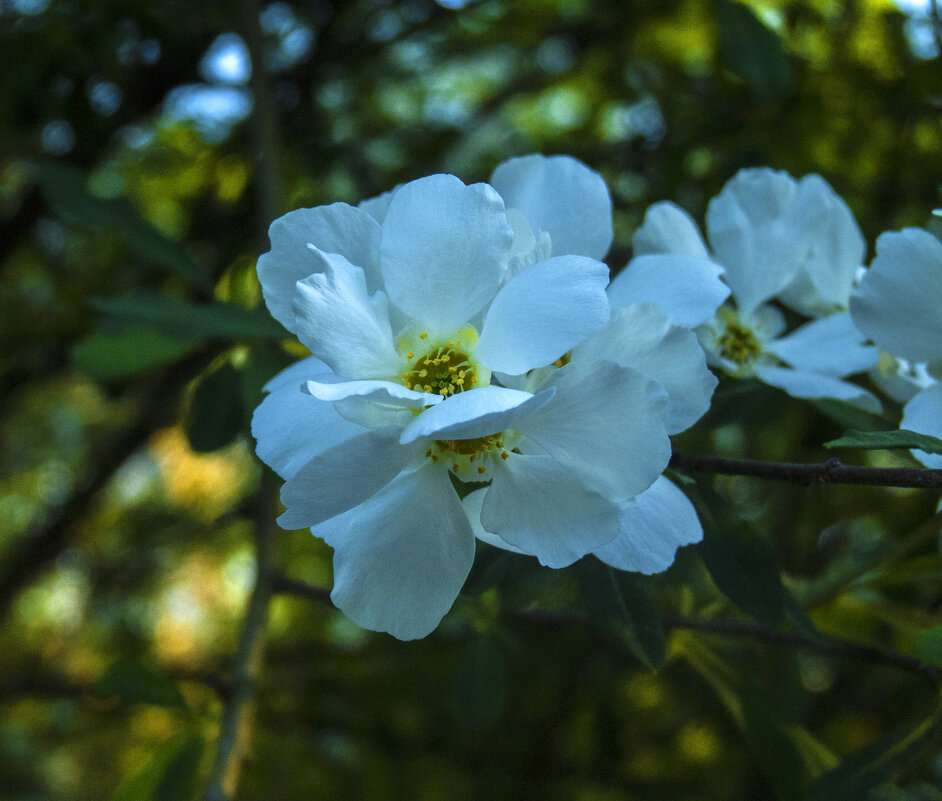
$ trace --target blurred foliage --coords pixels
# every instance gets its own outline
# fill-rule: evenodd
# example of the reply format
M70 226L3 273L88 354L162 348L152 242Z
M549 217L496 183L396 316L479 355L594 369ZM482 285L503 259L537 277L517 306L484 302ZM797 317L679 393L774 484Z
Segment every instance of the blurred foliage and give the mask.
M263 307L253 266L272 218L293 207L363 199L437 170L480 181L511 154L568 152L601 172L613 190L616 239L607 262L616 271L629 259L631 235L649 203L670 198L701 219L707 202L740 167L761 165L823 176L848 200L870 245L883 229L927 224L940 199L942 73L933 16L907 16L886 0L481 0L463 5L425 0L301 0L270 3L0 0L0 633L0 799L191 799L206 782L227 687L227 667L255 572L253 533L272 522L247 426L265 381L303 353L286 341ZM481 547L465 592L436 634L412 644L363 631L321 602L275 595L250 762L243 770L238 798L461 799L940 799L939 678L834 647L834 637L942 665L942 527L932 492L873 488L772 486L737 476L687 484L708 531L703 546L683 549L669 572L649 578L613 574L589 560L575 571L545 571L529 559ZM709 416L676 443L683 450L787 461L824 461L845 430L889 427L826 404L804 404L752 383L722 383ZM297 532L279 544L284 572L315 587L330 587L330 548ZM854 450L846 458L880 466L915 464L904 450Z

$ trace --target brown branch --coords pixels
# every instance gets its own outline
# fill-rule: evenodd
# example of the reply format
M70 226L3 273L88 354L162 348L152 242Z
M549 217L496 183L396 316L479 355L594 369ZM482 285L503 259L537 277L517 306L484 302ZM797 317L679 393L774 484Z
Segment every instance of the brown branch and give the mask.
M928 489L942 489L942 469L918 468L882 468L845 465L836 457L822 463L810 464L769 462L680 453L675 452L670 461L670 467L682 471L701 471L727 475L738 475L804 485L819 484L845 484Z

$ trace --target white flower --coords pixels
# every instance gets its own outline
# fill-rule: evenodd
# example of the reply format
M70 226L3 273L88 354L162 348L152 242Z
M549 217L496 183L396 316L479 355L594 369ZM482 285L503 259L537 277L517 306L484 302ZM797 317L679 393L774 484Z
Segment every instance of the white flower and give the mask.
M918 390L905 406L901 428L942 438L942 335L942 245L936 237L921 229L909 228L901 231L884 233L877 239L877 254L851 299L851 312L857 327L884 351L907 362L914 374L914 385ZM927 466L942 469L942 456L913 451L914 455Z
M809 176L797 182L784 173L757 169L740 171L709 204L706 221L711 253L690 216L672 203L659 203L649 209L633 241L638 255L612 283L609 293L613 305L642 301L656 301L677 323L696 326L710 363L737 377L754 377L800 398L836 398L873 410L880 409L876 397L842 378L872 367L877 361L877 350L861 345L863 338L844 309L863 250L862 239L847 208L819 176ZM826 314L785 335L785 316L768 302L775 298L806 314ZM727 293L732 301L715 311ZM719 277L730 287L724 293Z

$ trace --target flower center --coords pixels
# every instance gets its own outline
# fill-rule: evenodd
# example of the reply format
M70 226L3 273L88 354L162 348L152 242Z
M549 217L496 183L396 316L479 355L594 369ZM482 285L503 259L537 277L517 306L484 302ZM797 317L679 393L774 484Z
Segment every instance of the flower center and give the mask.
M506 431L471 439L457 440L436 440L424 455L434 462L443 461L451 472L461 479L479 481L487 475L491 459L499 457L504 460L509 458L511 452L520 454L520 450L514 447L508 451L504 441L513 441L517 439L517 435L510 431Z
M410 365L401 375L403 384L413 390L447 397L472 388L489 380L489 372L480 368L472 359L472 351L477 339L477 332L468 325L456 333L453 338L436 344L428 350L429 336L425 331L401 341L400 353L405 352L405 358ZM426 351L416 358L416 352Z
M720 355L724 358L738 365L743 365L755 360L761 352L761 344L751 329L738 322L731 320L726 323L725 332L717 339Z

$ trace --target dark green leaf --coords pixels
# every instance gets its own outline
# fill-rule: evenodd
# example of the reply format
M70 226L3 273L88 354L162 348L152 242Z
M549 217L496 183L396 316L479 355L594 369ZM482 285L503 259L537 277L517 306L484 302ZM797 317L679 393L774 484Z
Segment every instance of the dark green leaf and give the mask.
M840 438L824 443L825 448L893 449L916 449L935 454L942 454L942 439L927 435L903 429L868 431L848 430Z
M123 781L110 796L110 801L187 801L195 796L200 761L204 747L203 739L199 735L187 734L164 743L153 755L143 768Z
M500 718L504 708L507 684L507 674L505 662L496 633L491 632L475 633L462 650L459 656L454 678L453 697L458 718L468 727L478 729L490 727Z
M766 102L776 100L788 91L792 84L792 67L790 58L783 48L780 37L760 21L752 10L743 4L732 0L717 0L715 4L716 18L719 30L721 55L726 66L747 81L757 99Z
M93 688L97 695L108 697L116 696L127 702L148 704L171 707L185 707L185 702L175 682L164 673L150 666L134 660L122 659L112 664L96 681Z
M193 450L200 452L214 451L231 443L243 428L243 411L240 376L237 370L228 362L219 368L205 375L200 379L192 396L184 424L185 433Z
M930 628L925 629L917 636L915 644L915 651L917 656L924 661L935 666L942 667L942 625L938 625Z
M98 380L106 381L127 378L176 361L194 349L198 345L194 341L167 336L150 326L138 324L116 335L93 334L75 344L71 350L71 360L76 369Z
M587 612L592 619L618 636L641 662L651 669L657 669L665 663L666 645L661 615L649 592L649 578L636 574L618 571L590 556L579 561L577 568L580 592Z
M196 305L155 293L139 292L120 297L92 300L90 305L112 317L130 323L150 323L166 335L196 339L257 339L280 340L286 336L286 330L263 308L249 309L230 303L217 303Z
M172 271L186 278L193 284L208 289L211 285L209 274L205 267L191 257L177 244L162 234L148 222L124 199L105 199L95 196L88 190L84 173L76 167L56 161L38 161L30 164L30 171L50 205L66 221L91 230L114 230L120 235L126 246L141 262Z

